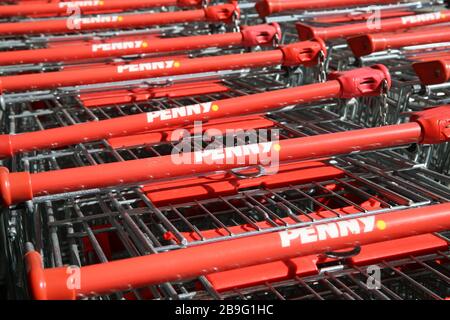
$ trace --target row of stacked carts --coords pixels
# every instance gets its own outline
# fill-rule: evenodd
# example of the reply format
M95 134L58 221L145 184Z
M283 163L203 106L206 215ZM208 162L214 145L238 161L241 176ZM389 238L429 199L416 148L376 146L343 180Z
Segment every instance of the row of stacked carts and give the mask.
M353 300L450 299L449 245L450 215L450 60L450 12L443 1L391 0L296 0L220 1L194 0L104 0L96 1L10 0L0 5L0 112L2 133L0 137L0 197L2 204L0 219L0 280L6 299L37 299L152 300L340 299Z

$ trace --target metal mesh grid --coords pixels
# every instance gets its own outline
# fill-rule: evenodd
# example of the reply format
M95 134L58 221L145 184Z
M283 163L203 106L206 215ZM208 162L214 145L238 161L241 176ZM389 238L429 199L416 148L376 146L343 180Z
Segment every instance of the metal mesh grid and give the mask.
M331 163L345 172L342 177L298 185L290 185L274 189L257 187L253 189L240 191L234 195L157 207L138 187L128 187L87 191L84 195L74 194L36 198L34 205L29 204L27 209L31 214L28 222L18 224L29 225L29 236L46 257L46 266L58 266L66 264L82 265L182 248L203 243L282 229L338 219L342 217L336 208L351 207L357 210L348 217L385 212L398 209L448 201L450 197L448 189L449 178L412 163L392 151L386 151L335 159ZM313 108L307 111L279 113L273 116L287 128L290 119L297 129L288 133L300 136L347 129L356 125L338 121L335 115L326 110ZM86 146L74 152L78 157L89 149L92 157L85 159L99 159L95 153L119 155L123 152L137 152L138 148L116 151ZM111 237L120 243L120 250L109 257L97 238ZM191 291L187 296L196 296L196 291L183 283L175 285L178 299ZM328 210L332 215L319 219L310 219L311 213ZM251 226L246 233L233 233L232 228L244 224ZM203 233L213 229L221 231L217 237L205 237ZM363 203L375 199L380 207L372 208L364 207ZM39 162L58 162L58 154L47 159L43 158ZM283 223L287 218L293 218L296 223ZM265 228L257 227L261 223L265 223ZM337 186L330 192L329 185ZM310 117L314 117L315 122L310 122Z
M298 277L282 282L268 283L263 285L247 289L237 289L221 293L221 298L246 300L250 299L285 300L325 300L329 299L340 300L430 300L434 299L441 300L448 297L449 271L448 267L449 251L443 252L438 251L434 254L419 257L413 256L397 261L383 261L378 265L381 269L382 284L379 289L369 289L366 283L370 276L367 271L367 267L349 266L340 265L331 267L331 271L322 270L322 275L302 278Z
M194 199L158 206L141 187L135 185L42 197L15 207L2 216L4 235L11 271L19 276L11 280L17 296L26 296L23 265L19 257L23 257L23 243L30 241L43 253L45 266L86 265L183 248L209 242L229 239L340 219L343 215L339 208L352 207L354 212L345 216L352 217L450 201L449 176L428 169L426 165L445 173L448 168L448 144L421 151L415 146L328 159L323 162L343 171L341 176L305 183L288 183L274 187L260 186L238 190L234 194L198 200ZM169 283L92 298L97 299L387 299L438 299L448 297L448 250L424 256L413 256L397 261L380 261L379 265L383 270L383 287L379 290L369 290L364 284L367 278L366 267L351 266L340 260L321 268L321 274L311 277L294 277L288 280L218 293L206 277L174 283ZM8 113L2 118L11 133L37 130L191 104L286 87L286 80L292 81L292 74L282 70L266 70L254 72L240 71L220 75L230 91L223 93L112 106L91 109L83 107L76 95L78 88L48 92L23 100L26 94L11 98L7 103ZM379 97L342 102L328 101L294 110L287 109L265 116L274 122L272 129L280 129L282 139L350 130L379 124L380 108ZM139 145L115 150L106 139L54 151L32 152L16 157L8 163L13 170L37 172L170 154L174 144ZM392 92L387 102L396 111L404 92ZM417 98L418 104L427 104L434 93L436 101L443 101L433 90ZM335 46L336 52L331 61L345 61L339 57L339 46ZM301 84L304 70L300 69L295 82ZM246 232L236 232L236 226L248 225ZM329 212L328 216L317 218L312 215L318 212ZM297 36L291 32L282 41L289 42ZM343 69L351 64L346 65L332 65L331 69ZM220 230L214 237L208 236L210 230ZM409 75L401 65L399 75ZM114 249L104 247L108 242ZM41 103L46 109L36 108Z

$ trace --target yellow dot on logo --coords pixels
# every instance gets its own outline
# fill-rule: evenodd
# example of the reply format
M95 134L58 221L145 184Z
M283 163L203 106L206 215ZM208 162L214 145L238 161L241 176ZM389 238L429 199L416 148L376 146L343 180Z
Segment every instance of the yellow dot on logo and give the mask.
M281 145L279 144L275 144L273 147L276 152L277 150L277 152L281 150Z
M104 1L100 1L99 4L100 5L104 5Z
M119 16L118 19L118 21L123 21L123 17L121 16Z
M211 107L213 111L218 111L219 110L219 106L215 104L213 105L211 106L213 107Z
M142 45L142 47L147 48L148 47L148 43L147 42L143 42Z
M379 230L383 230L386 229L387 225L385 221L381 220L380 220L378 221L377 221L376 225Z
M176 61L175 63L174 61L174 67L178 68L179 67L181 66L180 62Z

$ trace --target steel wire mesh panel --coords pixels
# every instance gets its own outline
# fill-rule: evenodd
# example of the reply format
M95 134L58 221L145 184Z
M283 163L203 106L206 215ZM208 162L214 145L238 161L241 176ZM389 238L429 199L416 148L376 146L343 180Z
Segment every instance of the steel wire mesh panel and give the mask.
M197 244L264 232L280 230L287 226L283 221L292 217L291 226L298 226L321 222L322 219L309 218L315 212L327 211L328 215L323 219L331 221L343 217L338 208L349 207L356 209L350 216L388 211L408 207L448 201L450 196L447 189L448 178L423 168L414 168L414 164L394 152L387 151L368 155L336 159L333 167L345 170L338 177L300 185L294 183L273 189L256 187L241 191L236 195L200 200L193 199L182 203L157 206L141 188L134 187L100 192L94 190L83 196L79 194L37 198L32 211L39 221L31 221L31 231L37 239L41 239L42 248L47 254L49 266L59 266L67 264L82 265L171 250ZM67 163L67 158L73 158L71 166L84 165L114 161L142 156L160 156L164 147L169 152L170 146L163 146L157 151L144 147L111 150L105 143L90 145L47 157L43 156L22 159L31 168L44 168L48 170L63 168L59 163ZM314 108L308 111L279 113L273 115L282 126L296 129L286 130L285 136L300 136L354 128L354 124L337 121L337 116L320 108ZM119 248L118 252L105 252L98 239L110 239L101 244L112 242ZM249 226L245 233L235 228L243 225ZM210 237L213 230L219 230L215 236ZM309 117L317 120L311 123Z
M38 196L3 210L1 218L1 243L8 275L4 282L10 298L27 298L31 296L24 256L31 245L41 255L45 269L69 266L85 267L137 257L150 256L295 229L447 203L450 199L450 143L427 145L413 143L402 146L301 161L281 161L277 174L267 175L262 165L164 179ZM326 74L381 63L388 67L392 80L391 90L377 95L292 104L281 109L224 119L217 126L234 129L222 136L235 147L248 144L235 129L266 130L269 134L256 142L278 141L336 133L409 122L412 113L448 103L448 84L423 85L411 67L418 56L425 54L447 54L447 44L408 46L356 58L342 36L326 41L327 51L314 67L278 65L163 77L1 94L2 133L17 134L111 119L243 96L276 90L325 81ZM417 244L383 241L355 247L352 252L324 252L199 276L82 297L97 300L163 300L168 299L279 300L412 300L445 299L449 297L448 232L421 234L423 242ZM364 20L373 8L362 6L313 10L288 10L262 17L255 8L256 0L239 3L241 17L234 16L230 24L200 21L135 28L61 33L48 33L1 37L0 51L33 49L113 39L122 36L150 36L166 38L199 35L211 35L239 31L239 25L279 22L283 33L271 46L248 48L228 46L161 54L137 55L70 62L44 62L0 67L1 76L23 73L41 73L81 67L86 63L127 63L139 58L154 58L180 55L190 58L222 56L277 49L300 40L294 22L303 22L315 28L337 27ZM168 156L178 150L180 141L167 138L171 130L163 130L161 136L156 137L144 132L54 148L22 152L1 162L13 172L27 171L32 174L113 163L123 163L123 170L127 170L127 161ZM379 6L383 16L400 17L406 13L423 14L442 8L442 2L400 1ZM192 148L206 148L210 142L192 133L187 140ZM135 13L170 12L178 8L139 9ZM381 282L374 284L372 274L374 268L379 271ZM8 19L0 19L0 23L31 20L16 17ZM367 259L368 247L376 252L374 260ZM308 48L300 54L309 54Z

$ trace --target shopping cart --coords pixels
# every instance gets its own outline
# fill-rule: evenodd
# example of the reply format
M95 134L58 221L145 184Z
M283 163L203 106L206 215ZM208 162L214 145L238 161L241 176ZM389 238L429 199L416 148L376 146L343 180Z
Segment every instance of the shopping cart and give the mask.
M363 96L378 96L386 93L390 86L390 77L388 71L381 64L367 68L363 68L331 75L331 80L321 83L283 89L246 96L220 100L209 101L197 104L147 112L134 115L99 121L89 122L77 125L12 135L4 135L0 137L1 144L0 157L8 157L20 152L62 147L76 143L93 141L147 131L155 131L167 128L176 128L180 126L192 124L198 121L208 121L243 115L257 114L300 103L309 103L314 101L335 98L357 98ZM306 57L302 57L302 61L311 61L311 50L309 49ZM317 46L316 53L312 53L312 58L316 60L321 47ZM288 51L283 51L286 58Z
M157 38L153 36L128 36L110 37L106 40L92 41L71 46L63 45L31 50L17 50L0 52L0 66L15 66L3 69L3 73L21 72L27 71L25 64L41 64L41 68L46 70L53 69L50 63L71 62L97 62L124 56L138 56L167 53L182 51L192 51L211 48L246 47L245 48L276 44L281 38L281 30L277 24L263 24L265 25L246 26L240 27L242 31L170 38ZM31 70L36 71L35 67Z
M371 1L335 1L331 2L319 1L257 1L256 8L260 17L267 22L292 22L317 20L320 21L332 22L336 16L347 16L350 20L355 16L363 16L367 14L373 14L375 9L380 12L399 11L405 11L438 6L444 2L440 1L429 1L425 2L419 1Z
M185 179L152 184L142 187L115 188L110 190L92 190L84 194L68 194L57 197L36 198L32 207L38 221L45 216L50 217L52 228L47 257L55 255L48 266L82 265L119 259L123 255L112 252L118 248L130 252L132 256L175 250L223 240L246 239L261 235L273 235L274 231L296 226L306 226L323 222L339 221L344 217L350 218L423 206L433 203L446 202L449 197L446 177L420 167L391 151L385 151L372 154L337 158L333 161L326 160L287 165L285 169L281 167L277 177L248 178L250 173L222 178L220 173L205 177L206 185L195 179ZM222 297L216 292L227 283L220 285L221 276L227 278L225 273L197 279L199 280L162 285L119 293L115 298L153 298L160 297L195 298ZM313 106L310 110L290 111L275 115L286 130L287 135L305 135L347 129L353 125L322 109ZM400 274L409 289L409 294L388 285L382 293L372 293L385 298L408 298L414 291L415 282ZM253 292L268 290L267 283L256 282L257 286L245 287L246 283L254 281L243 269L244 275L234 279L242 282L239 288ZM334 274L333 270L346 270L338 279L353 267L344 265L341 258L334 265L327 260L323 265L327 271L325 279L330 279ZM445 239L430 237L428 245L422 252L445 250ZM128 154L142 155L139 147L111 150L109 154L121 158ZM68 156L62 154L58 157L31 159L31 163L63 163ZM91 161L104 161L108 158L105 149L89 152ZM438 291L432 286L433 298L445 296L445 276ZM296 285L302 281L295 282L301 275L285 280L275 287L289 287L293 280ZM68 255L63 251L65 247L77 250ZM61 238L62 229L74 235ZM27 259L33 260L39 257L31 251ZM353 273L363 274L357 263ZM324 119L311 124L311 112L316 119ZM399 265L409 265L413 260L403 260ZM391 271L394 265L389 263L383 266ZM426 297L430 297L429 291L421 285ZM437 254L436 261L448 258ZM70 213L57 208L73 208ZM303 285L298 290L308 290L309 285ZM286 121L291 122L293 126L290 131ZM431 211L426 206L427 219ZM342 256L346 258L353 256L349 253ZM228 295L237 295L233 289ZM153 150L161 152L157 145ZM383 246L382 254L388 254ZM44 243L47 236L42 234Z
M2 197L11 207L4 209L0 218L8 264L10 297L32 297L36 299L264 299L445 299L449 297L448 252L449 177L445 170L437 172L431 163L446 164L442 153L433 151L434 162L423 159L423 149L439 150L449 138L449 109L445 100L420 81L411 65L429 53L424 50L408 51L408 57L385 61L391 76L382 68L353 70L356 59L341 38L327 39L327 52L320 41L300 52L312 66L327 60L320 68L321 77L305 78L303 69L285 68L286 49L299 39L293 23L281 22L282 37L274 43L281 46L248 53L249 64L207 73L144 78L82 86L70 83L66 88L48 82L53 87L15 93L7 84L3 94L4 151ZM347 24L346 9L327 9L296 13L309 23ZM420 14L418 1L385 5L383 20ZM181 140L195 151L189 155L206 163L172 164L172 156L179 153ZM161 120L161 115L182 115L188 105L194 111L207 104L212 111L210 116L197 115ZM245 24L254 25L262 21L253 15L252 2L240 4ZM254 68L251 63L257 55L267 60L268 53L279 57L273 67ZM211 56L196 56L188 61L204 61L237 52L218 47ZM237 160L239 154L247 154L243 161L220 164L206 162L213 155ZM276 167L263 164L265 154L276 155ZM381 282L373 282L372 270L380 270ZM267 135L254 137L241 135L242 130ZM38 73L18 76L27 79L44 78ZM325 69L350 71L333 73L325 80ZM256 155L259 163L249 162L251 154ZM214 141L214 152L204 149ZM197 29L198 22L181 32ZM195 125L195 120L202 120L200 131ZM87 134L79 134L82 125ZM121 32L115 37L130 36Z
M341 129L347 130L350 128L355 128L355 126L350 123L341 122L340 124L338 119L335 114L333 117L333 114L326 111L321 108L317 109L316 107L310 110L304 111L295 110L295 112L286 112L285 120L280 119L278 122L283 129L287 130L287 137L298 136L300 133L300 137L304 135L308 135L314 132L319 133L331 132ZM70 157L67 153L64 152L60 153L55 153L46 157L42 155L35 158L31 158L27 159L25 163L32 161L26 165L32 168L36 168L34 164L39 164L41 165L46 162L50 160L49 165L51 166L46 168L55 168L54 165L58 165L58 163L65 164L67 167L67 157ZM109 156L105 158L106 153L110 153L113 157L115 155L120 157L116 159L124 159L123 157L131 151L132 149L127 148L120 152L120 147L117 152L109 147L110 152L105 151L104 147L99 148L95 146L93 150L85 155L90 154L89 158L82 157L88 160L95 161L95 159L98 159L101 161L100 163L107 161L108 162L112 160L106 160ZM168 239L172 242L174 242L175 247L182 247L186 245L186 239L187 235L185 232L184 234L171 227L167 228L164 228L164 232L162 235L162 239ZM76 200L79 196L83 197L82 194L72 193L73 194L68 194L56 197L51 196L49 197L36 198L34 203L44 203L48 205L54 201L55 203L59 202L59 204L54 204L61 207L60 201L66 201L67 197L69 196L75 197L74 202L78 201ZM145 202L150 201L151 204L151 200L147 199L145 194L140 193L142 194L137 197L135 201L131 200L132 198L130 191L126 187L125 193L119 192L119 194L124 194L130 202L129 203L139 202L143 199L146 199ZM96 198L99 190L91 190L84 195L84 196L90 198L87 202L92 204L90 206L98 207L97 206L96 202L92 197ZM391 200L396 199L404 205L397 208L404 208L405 204L407 206L413 202L403 199L403 201L399 200L403 197L398 195L397 191L397 197L393 196ZM151 149L154 150L154 155L159 155L163 154L163 150L162 146L160 147L156 146ZM183 217L184 216L181 212L185 212L180 209L175 211L177 213L175 218L183 223L184 219L181 219L180 213ZM385 179L384 175L383 178L377 179L375 183L370 183L368 182L371 187L376 189L377 183ZM418 205L424 205L428 203L426 199L422 199L423 201L419 201L420 197L414 199L418 200ZM320 119L321 117L324 118L323 122L311 123L311 118L316 119ZM352 191L357 190L354 186L352 188L352 182L344 185ZM142 154L142 151L138 151L138 153L135 153L136 151L132 153L139 157L139 155L144 156L148 155L148 153ZM382 160L384 157L384 161L392 161L392 158L388 156L381 156ZM308 199L312 200L310 193L301 193ZM360 194L368 196L366 200L371 198L369 193L360 192ZM294 124L290 126L285 124L286 120L289 120ZM284 192L292 192L292 187L290 185ZM405 190L410 198L416 193L412 192L408 192ZM283 117L284 113L278 114L278 113L273 116L276 117ZM202 219L197 219L198 223L203 224L204 218L200 218ZM445 190L445 187L441 187L435 186L438 190ZM327 203L324 208L330 209L331 204ZM419 190L431 190L422 186ZM398 180L392 185L396 185L395 189L398 188ZM157 215L163 220L165 215L160 215L159 213ZM322 199L323 195L324 194L320 193L320 197L318 194L318 199ZM313 204L317 204L322 203L319 201L313 201ZM112 227L105 226L106 230L111 230ZM200 225L192 230L202 230L202 228L198 229ZM389 163L389 168L392 168L393 163ZM207 279L201 278L204 284ZM400 162L397 160L393 162L398 164L398 166ZM270 221L276 218L278 216L273 216ZM212 216L209 220L216 221ZM186 185L186 182L181 182L181 185ZM142 294L136 293L137 296L141 297ZM298 118L298 116L294 116L297 114L303 115ZM252 209L254 207L251 206L252 202L248 204ZM117 189L109 191L115 193ZM337 198L341 199L346 197L342 196ZM388 207L391 208L393 204L389 204ZM79 157L75 157L74 160L78 158L78 159L82 160ZM265 232L272 231L274 230L269 229ZM97 150L96 153L91 153L95 150ZM191 226L193 223L188 220ZM302 122L301 117L305 117ZM119 145L119 146L123 144L123 140ZM137 208L141 206L136 204ZM219 238L227 235L220 236L219 233ZM202 206L201 205L201 210L204 210ZM90 239L94 240L91 235ZM387 192L383 192L384 196ZM243 220L246 215L244 213ZM173 236L175 240L171 240ZM350 203L355 203L354 200ZM152 203L152 208L155 206ZM80 206L85 208L85 205ZM211 212L210 210L205 211L207 212ZM195 217L195 212L192 216ZM169 226L173 223L169 223L168 226ZM30 254L31 257L35 254ZM433 199L440 199L438 197ZM331 189L335 194L336 192ZM361 207L362 203L358 206ZM143 137L144 140L147 137ZM101 143L107 143L106 141ZM444 192L444 198L446 197ZM191 208L191 205L187 206ZM193 234L190 231L189 234ZM348 196L352 195L350 193ZM206 226L208 228L212 228L207 226ZM164 249L171 248L169 247ZM128 155L126 158L130 156ZM100 160L102 158L104 160ZM365 160L366 162L369 160ZM219 197L220 201L223 201L220 199ZM32 210L34 211L34 207ZM127 212L130 210L126 210ZM278 214L282 214L277 212ZM332 168L329 169L333 170ZM381 191L380 189L377 190ZM346 203L350 204L349 202ZM331 129L330 127L331 124ZM368 165L363 165L366 166ZM423 170L425 169L420 169ZM424 180L427 181L429 180ZM160 189L162 188L157 188ZM301 189L304 190L306 189ZM142 192L144 191L139 191ZM184 193L179 193L182 194ZM246 200L249 201L251 200ZM235 222L230 222L233 223ZM173 296L173 291L172 294ZM208 214L209 217L209 213Z
M165 7L175 7L179 8L190 7L200 7L207 4L207 1L195 0L133 0L124 2L117 0L103 0L101 1L70 2L61 1L38 3L29 3L25 2L8 5L4 5L0 7L0 18L35 17L44 17L69 16L77 11L69 9L77 8L80 15L97 14L115 12L132 11L140 9L158 8Z
M93 15L73 15L63 18L34 18L0 23L8 30L1 36L2 40L0 47L2 50L23 49L76 45L102 40L118 36L178 36L184 33L190 36L207 32L227 31L238 30L239 18L239 10L234 2L215 5L210 5L190 10L173 10L169 11L163 10L142 11ZM8 34L11 27L16 29L15 35ZM48 26L43 29L44 24Z

